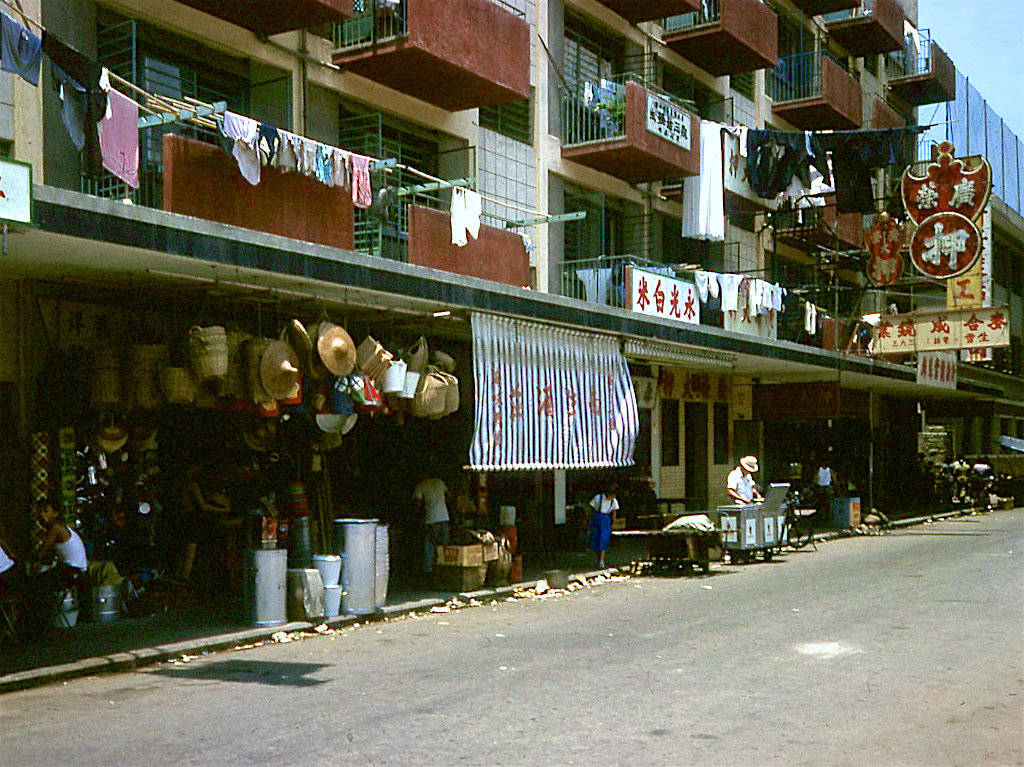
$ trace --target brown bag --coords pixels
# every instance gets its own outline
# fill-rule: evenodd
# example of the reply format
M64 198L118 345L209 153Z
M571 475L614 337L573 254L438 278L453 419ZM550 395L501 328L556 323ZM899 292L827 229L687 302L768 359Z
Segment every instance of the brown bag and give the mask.
M422 335L407 353L407 372L423 373L427 368L428 364L429 350L425 339Z
M422 374L412 404L412 415L416 417L429 418L439 418L446 414L448 381L444 373L433 367L428 367L426 371Z
M448 385L446 389L446 396L445 415L449 415L459 411L461 402L460 397L459 380L454 374L448 373L444 373L448 380Z

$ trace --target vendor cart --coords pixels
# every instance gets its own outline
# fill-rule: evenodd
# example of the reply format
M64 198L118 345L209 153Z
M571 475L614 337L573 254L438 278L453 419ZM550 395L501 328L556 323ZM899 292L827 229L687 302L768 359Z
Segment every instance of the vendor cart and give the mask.
M651 530L623 531L612 534L618 537L640 539L646 547L646 559L636 564L637 571L651 570L655 572L689 573L695 568L702 573L710 572L710 562L723 560L723 549L720 533L705 514L679 518L661 530Z
M759 554L765 562L772 561L775 551L785 545L786 497L790 487L788 483L772 484L764 502L758 504L719 506L716 511L717 526L722 532L722 538L725 548L730 554L730 561L739 564L745 564L755 560Z

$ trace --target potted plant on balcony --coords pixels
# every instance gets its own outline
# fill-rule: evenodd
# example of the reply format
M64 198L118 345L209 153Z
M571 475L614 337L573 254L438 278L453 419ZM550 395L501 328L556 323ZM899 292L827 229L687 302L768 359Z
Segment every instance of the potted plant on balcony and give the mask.
M598 109L602 131L608 135L618 135L624 131L626 114L626 103L624 95L619 95L598 102Z

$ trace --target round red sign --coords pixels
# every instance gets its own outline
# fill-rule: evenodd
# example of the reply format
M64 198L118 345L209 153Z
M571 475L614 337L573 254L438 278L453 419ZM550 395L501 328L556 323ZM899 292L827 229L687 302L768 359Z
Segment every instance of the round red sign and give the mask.
M981 236L975 224L966 216L953 212L941 212L924 219L913 236L910 247L911 259L916 269L923 274L938 279L947 279L963 273L973 266L980 254Z

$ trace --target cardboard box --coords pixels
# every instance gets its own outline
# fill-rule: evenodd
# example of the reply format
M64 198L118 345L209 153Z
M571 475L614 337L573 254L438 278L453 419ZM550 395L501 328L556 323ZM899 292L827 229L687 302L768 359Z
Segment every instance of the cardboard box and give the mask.
M483 561L488 562L498 559L499 550L498 542L496 541L489 544L482 544L483 548Z
M437 585L445 590L459 592L474 591L483 587L488 569L485 564L465 567L440 565L435 570Z
M437 565L463 567L478 566L484 564L484 548L482 544L475 544L463 546L437 546Z

